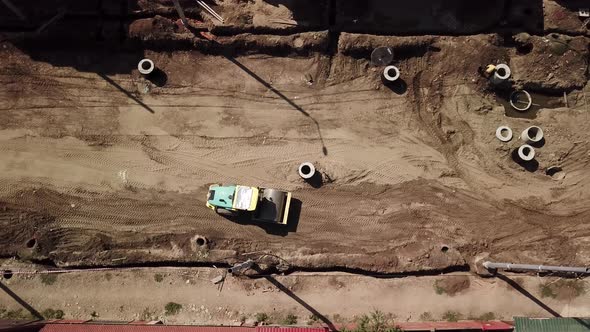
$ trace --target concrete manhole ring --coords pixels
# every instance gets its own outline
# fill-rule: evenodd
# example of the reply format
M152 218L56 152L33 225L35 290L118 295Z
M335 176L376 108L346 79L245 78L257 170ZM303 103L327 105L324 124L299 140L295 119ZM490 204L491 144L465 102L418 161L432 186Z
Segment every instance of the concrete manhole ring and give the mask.
M525 144L521 146L520 146L518 150L518 155L521 160L526 161L530 161L534 159L535 155L535 151L533 147L529 145Z
M509 102L512 107L516 110L520 112L524 112L526 111L531 107L532 103L532 99L529 93L525 90L517 90L513 92L512 92L509 98ZM519 97L522 96L525 98L525 101L521 101Z
M501 126L497 128L496 132L496 136L499 140L503 142L507 142L511 140L513 136L513 132L512 131L509 127L505 126Z
M154 62L152 60L148 59L142 59L138 64L138 69L141 74L146 75L150 74L155 68Z

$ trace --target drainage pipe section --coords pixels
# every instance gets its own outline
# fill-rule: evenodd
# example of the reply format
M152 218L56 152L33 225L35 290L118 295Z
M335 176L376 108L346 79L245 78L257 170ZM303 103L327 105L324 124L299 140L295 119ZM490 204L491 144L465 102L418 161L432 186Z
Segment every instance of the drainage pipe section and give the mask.
M500 269L505 270L522 270L526 271L547 272L565 272L585 274L590 274L590 267L580 267L558 266L533 265L529 264L523 264L503 263L491 262L487 261L482 264L488 270L496 270Z

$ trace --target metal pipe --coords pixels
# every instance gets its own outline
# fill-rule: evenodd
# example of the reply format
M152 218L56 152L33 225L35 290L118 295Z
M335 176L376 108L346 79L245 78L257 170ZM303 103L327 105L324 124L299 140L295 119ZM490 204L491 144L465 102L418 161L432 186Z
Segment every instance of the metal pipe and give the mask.
M23 21L27 21L27 17L13 4L8 0L2 0L2 1L5 5L7 7L17 16Z
M566 272L586 274L590 274L590 267L579 267L557 266L551 266L539 265L525 264L499 263L486 261L482 264L486 269L491 270L503 269L504 270L521 270L543 272Z
M175 8L181 20L181 21L185 27L189 28L189 24L187 20L183 10L178 1L179 0L172 0Z
M252 259L248 259L247 261L237 264L228 269L228 273L233 274L239 274L246 270L250 269L254 264L254 262Z

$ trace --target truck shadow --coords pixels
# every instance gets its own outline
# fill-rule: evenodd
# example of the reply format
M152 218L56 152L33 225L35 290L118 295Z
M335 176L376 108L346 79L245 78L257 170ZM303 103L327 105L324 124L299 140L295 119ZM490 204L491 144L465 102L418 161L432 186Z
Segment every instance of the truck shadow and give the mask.
M243 225L254 225L264 230L268 234L282 236L286 236L290 233L295 233L297 230L302 206L302 202L296 198L292 198L287 225L282 225L262 222L254 220L251 213L244 213L237 216L230 216L220 215L231 222Z

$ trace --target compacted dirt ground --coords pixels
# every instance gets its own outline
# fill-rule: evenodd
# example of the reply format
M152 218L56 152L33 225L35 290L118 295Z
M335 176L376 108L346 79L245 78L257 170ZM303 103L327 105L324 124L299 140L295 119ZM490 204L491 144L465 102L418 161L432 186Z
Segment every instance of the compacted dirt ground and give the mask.
M64 319L72 319L108 321L161 320L169 324L245 325L262 324L343 326L354 322L356 318L379 310L395 324L411 321L440 321L460 319L479 320L512 320L513 316L550 317L557 315L568 317L585 317L590 311L590 304L587 299L588 283L583 280L568 280L552 277L509 275L501 279L482 279L468 272L451 273L443 275L384 279L341 273L296 273L286 276L270 276L253 279L228 276L223 284L214 284L209 280L224 273L220 269L206 268L152 268L109 271L89 271L50 275L16 274L9 280L3 281L3 285L29 305L31 312L21 306L8 293L0 292L0 317L30 318L32 312L46 315L62 311ZM166 305L171 302L180 305L178 312L166 311Z
M0 54L0 255L58 266L229 264L255 257L261 265L278 269L394 273L467 271L476 255L487 251L494 260L582 266L590 264L590 180L588 56L588 28L572 6L552 1L498 1L486 15L468 1L435 1L428 5L383 5L384 1L218 1L211 6L227 19L221 24L192 3L182 1L192 29L183 28L170 1L104 1L86 5L61 1L66 14L38 33L34 30L60 9L31 0L20 5L28 20L24 21L5 10ZM286 229L224 219L205 207L206 190L211 183L234 183L292 190L295 203ZM490 63L507 63L512 68L512 87L527 88L535 97L532 111L515 118L505 100L511 89L493 88L477 69ZM381 83L381 68L370 65L370 52L377 46L392 46L402 83L390 88ZM542 127L546 139L537 147L535 162L520 164L512 160L513 151L521 145L520 132L532 124ZM323 183L306 184L296 175L299 163L312 161L323 176ZM137 62L145 57L155 61L158 75L146 79L137 72ZM515 137L506 144L494 138L499 125L511 126ZM403 8L407 21L390 24ZM562 172L546 174L551 166L559 166ZM527 35L515 41L512 36L523 31ZM196 238L206 238L205 244L197 245Z

